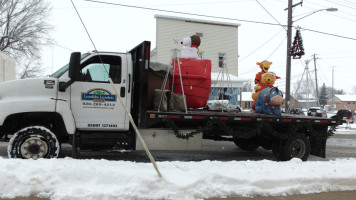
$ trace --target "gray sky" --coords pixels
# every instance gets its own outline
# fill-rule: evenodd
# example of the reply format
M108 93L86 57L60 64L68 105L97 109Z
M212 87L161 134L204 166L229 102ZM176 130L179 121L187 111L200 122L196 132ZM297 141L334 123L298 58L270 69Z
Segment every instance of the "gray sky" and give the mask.
M129 1L113 0L100 0L98 1L130 5L165 10L234 19L238 20L225 20L217 18L211 18L165 12L89 2L82 0L73 0L98 50L121 52L126 52L144 40L152 41L152 47L155 47L156 40L155 33L155 14L238 23L242 24L238 32L239 64L239 78L254 79L256 73L260 70L256 63L266 59L273 62L270 70L282 78L274 84L283 90L285 90L286 32L282 26L246 22L245 20L287 25L287 0L209 0L194 1L182 0L178 1L150 0L133 0ZM356 0L304 0L303 6L295 6L293 13L294 25L306 29L322 32L327 34L318 33L301 29L301 33L306 54L300 59L292 60L291 83L291 90L293 91L304 70L305 60L311 59L313 54L317 54L318 83L320 87L324 83L328 86L332 87L332 69L334 65L334 84L336 89L342 89L349 94L354 93L356 70L356 42ZM70 0L50 0L53 8L50 23L55 27L52 36L58 44L44 49L43 62L48 74L55 71L68 62L71 51L77 51L86 52L94 49L74 9ZM314 63L310 62L309 67L312 78L314 79ZM318 11L331 7L338 8L337 12ZM298 19L311 13L318 10L316 13L299 20ZM332 34L347 37L351 39L327 35ZM293 0L294 5L301 1ZM293 29L293 39L295 34L295 29Z

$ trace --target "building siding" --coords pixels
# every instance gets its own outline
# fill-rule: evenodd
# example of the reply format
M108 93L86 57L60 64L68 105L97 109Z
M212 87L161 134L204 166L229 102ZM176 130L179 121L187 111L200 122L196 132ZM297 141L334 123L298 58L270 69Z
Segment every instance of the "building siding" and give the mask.
M201 44L199 47L200 52L203 52L203 59L208 59L212 61L212 72L219 72L220 70L218 66L218 59L219 53L226 53L227 68L229 73L238 76L238 25L236 25L205 23L201 21L175 19L156 16L156 52L152 55L151 60L154 61L169 64L172 56L172 50L174 47L174 39L181 41L185 37L193 35L197 33L202 33L204 37L201 37ZM180 42L177 46L178 50L182 48Z
M4 82L6 81L13 80L16 78L15 63L15 59L12 58L6 55L5 53L1 52L0 53L0 82Z
M349 101L343 101L335 96L334 98L335 110L345 109L356 110L356 99L352 100L352 99L347 100ZM329 109L332 109L332 98L331 98L327 101L327 105L331 108Z

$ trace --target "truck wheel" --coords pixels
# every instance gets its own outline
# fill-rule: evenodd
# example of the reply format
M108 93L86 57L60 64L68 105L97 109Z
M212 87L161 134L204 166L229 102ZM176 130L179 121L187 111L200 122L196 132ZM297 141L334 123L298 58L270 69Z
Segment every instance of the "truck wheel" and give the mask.
M233 140L236 146L237 146L241 149L248 151L252 151L256 150L259 146L260 145L256 144L256 141L252 139L248 139L234 138L234 140Z
M48 129L42 126L31 126L22 129L14 134L9 143L8 148L8 157L11 158L37 159L42 158L57 158L59 154L60 150L60 144L55 134Z
M291 136L282 142L281 150L280 155L281 160L287 161L293 158L299 158L305 162L308 158L310 154L310 149L311 149L309 140L308 139L305 134L299 133L296 134Z

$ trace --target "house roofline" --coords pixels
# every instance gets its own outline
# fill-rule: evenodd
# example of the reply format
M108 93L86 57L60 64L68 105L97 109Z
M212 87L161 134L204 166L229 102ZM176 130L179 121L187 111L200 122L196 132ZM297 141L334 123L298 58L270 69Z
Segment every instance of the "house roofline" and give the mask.
M174 16L160 15L156 15L153 17L158 18L160 18L176 20L189 22L196 23L208 24L215 25L225 26L236 27L236 28L240 26L241 26L241 24L235 23L222 22L206 20L199 19L187 18Z

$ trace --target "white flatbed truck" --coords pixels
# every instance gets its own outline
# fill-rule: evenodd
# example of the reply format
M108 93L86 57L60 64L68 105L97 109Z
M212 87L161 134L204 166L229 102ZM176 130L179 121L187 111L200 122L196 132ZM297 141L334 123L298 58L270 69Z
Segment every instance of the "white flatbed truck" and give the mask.
M161 89L161 84L154 83L158 79L150 74L150 41L144 41L127 53L99 52L81 54L77 52L72 54L70 63L48 77L31 79L25 79L5 82L0 84L0 135L12 135L8 147L8 154L10 158L20 158L31 159L44 158L57 158L61 149L61 143L71 143L74 158L80 150L96 150L117 148L131 150L139 150L143 147L138 141L126 114L118 101L118 97L109 82L110 77L150 150L200 150L202 139L223 140L231 140L239 147L246 150L253 150L260 146L266 149L272 150L277 160L287 160L296 157L306 160L310 154L325 158L325 148L327 139L330 135L328 127L340 124L340 120L336 119L284 114L280 116L259 114L251 112L220 112L205 110L188 110L188 112L157 111L152 109L152 88Z

